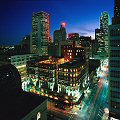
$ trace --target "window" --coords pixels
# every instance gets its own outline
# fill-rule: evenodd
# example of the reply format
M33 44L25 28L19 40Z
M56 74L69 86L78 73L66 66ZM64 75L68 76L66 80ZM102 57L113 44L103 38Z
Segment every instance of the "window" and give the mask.
M39 111L37 115L37 120L41 120L41 113Z

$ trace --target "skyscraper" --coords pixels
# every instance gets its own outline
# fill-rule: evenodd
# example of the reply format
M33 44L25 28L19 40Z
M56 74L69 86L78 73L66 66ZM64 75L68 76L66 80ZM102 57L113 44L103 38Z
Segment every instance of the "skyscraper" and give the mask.
M108 32L109 20L109 16L108 12L103 12L100 18L100 29L103 33L104 45L106 51L108 54Z
M32 40L31 38L32 42L31 51L33 53L39 53L41 55L48 55L48 47L50 36L50 15L48 13L41 11L43 12L33 13L32 20Z
M114 11L114 17L112 19L112 24L114 25L115 24L119 24L120 22L120 0L115 0Z
M53 38L54 36L54 43L57 44L59 43L57 42L64 41L65 41L67 36L66 31L66 27L65 29L66 23L64 22L63 21L60 27L60 30L55 30L54 33Z
M103 12L100 18L100 29L103 30L104 34L107 35L108 35L108 30L109 20L109 16L108 12Z
M110 112L109 117L110 115L110 120L115 120L113 119L117 120L120 119L120 0L115 0L114 15L114 17L112 19L112 25L109 26L109 106Z
M98 42L98 47L100 51L101 49L101 52L104 48L105 46L104 39L103 35L104 36L103 30L99 29L95 29L95 38Z

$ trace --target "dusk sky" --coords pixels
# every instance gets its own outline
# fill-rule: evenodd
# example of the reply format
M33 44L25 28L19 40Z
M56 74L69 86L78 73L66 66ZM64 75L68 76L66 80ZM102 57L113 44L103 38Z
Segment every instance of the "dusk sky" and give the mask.
M95 28L99 28L99 18L102 12L104 11L108 11L110 15L110 18L113 17L113 12L114 0L8 0L10 1L5 0L1 0L0 3L0 45L11 45L18 44L25 35L29 34L32 30L32 13L35 12L44 11L49 13L50 15L50 32L52 37L53 35L54 30L59 29L61 22L65 21L67 25L66 27L67 33L76 32L80 34L81 35L90 36L94 37L94 34Z

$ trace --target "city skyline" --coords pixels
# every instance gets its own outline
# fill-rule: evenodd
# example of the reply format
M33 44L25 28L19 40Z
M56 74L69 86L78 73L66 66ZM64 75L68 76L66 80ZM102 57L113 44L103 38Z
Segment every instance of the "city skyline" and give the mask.
M70 0L69 4L67 0L64 1L60 0L19 0L12 0L10 3L5 0L0 6L1 15L0 28L0 94L1 96L0 105L2 109L2 113L0 116L0 120L6 120L10 119L15 120L68 120L120 120L120 0L99 1L91 0ZM7 118L5 113L9 113Z
M51 36L53 36L53 32L60 27L61 22L66 22L67 26L66 25L67 34L72 32L76 32L80 34L82 36L90 36L94 37L95 29L100 27L99 26L99 18L102 12L104 11L108 11L110 15L110 19L113 15L113 10L112 12L114 0L100 1L90 0L92 1L84 0L86 1L81 0L71 1L72 2L64 1L53 1L55 0L50 1L46 0L47 1L34 1L30 0L28 1L16 0L18 1L13 0L12 2L3 1L2 0L0 5L1 5L0 9L2 17L1 21L0 38L0 44L3 45L9 45L18 44L25 35L30 33L32 30L32 16L33 12L44 11L49 13L50 15L50 32ZM77 19L72 19L75 18Z

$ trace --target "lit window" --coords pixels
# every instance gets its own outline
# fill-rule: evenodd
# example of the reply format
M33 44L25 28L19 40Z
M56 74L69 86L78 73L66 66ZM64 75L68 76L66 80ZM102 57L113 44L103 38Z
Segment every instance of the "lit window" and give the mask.
M69 85L72 86L72 84Z
M75 77L75 74L72 76Z
M37 115L37 120L40 120L41 116L41 113L39 111Z

